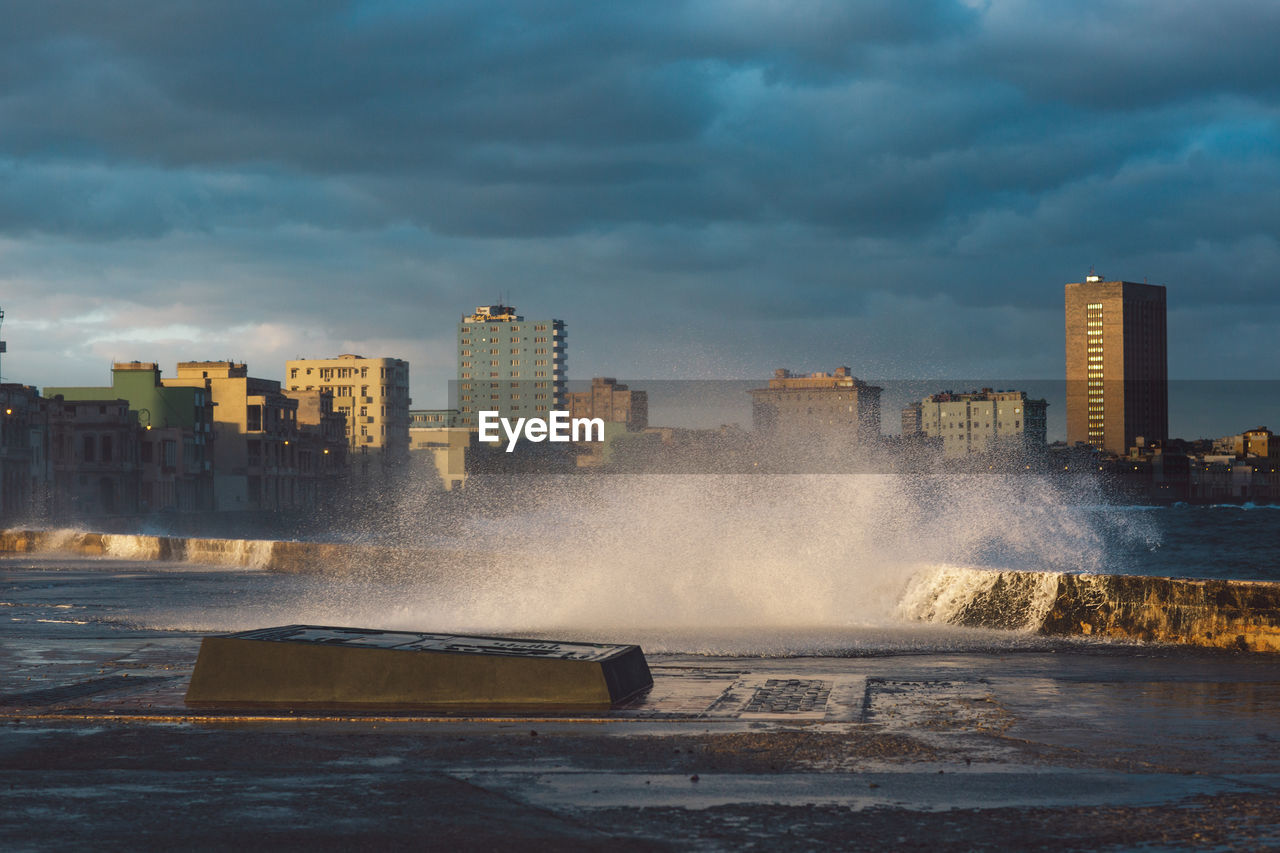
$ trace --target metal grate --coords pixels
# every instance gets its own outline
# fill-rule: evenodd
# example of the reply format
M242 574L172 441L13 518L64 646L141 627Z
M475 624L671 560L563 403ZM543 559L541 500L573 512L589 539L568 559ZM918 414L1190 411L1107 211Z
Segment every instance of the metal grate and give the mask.
M770 679L762 686L758 687L744 709L744 713L802 713L818 711L824 708L830 695L832 683L820 680L780 679Z

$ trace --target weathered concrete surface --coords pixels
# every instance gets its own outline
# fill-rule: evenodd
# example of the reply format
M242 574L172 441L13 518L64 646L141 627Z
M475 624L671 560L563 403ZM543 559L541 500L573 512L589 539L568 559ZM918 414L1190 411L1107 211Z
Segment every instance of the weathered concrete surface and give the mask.
M1030 572L958 567L948 567L921 575L908 590L909 617L966 626L1034 631L1045 636L1093 636L1258 652L1280 652L1280 582L1176 579L1126 575L1102 575Z
M208 715L181 708L181 693L194 659L197 637L97 640L20 640L0 647L0 844L7 850L66 848L327 849L813 850L818 848L935 850L1188 848L1259 849L1280 844L1280 660L1223 652L1116 647L1000 655L913 654L870 658L752 659L654 656L654 694L627 710L574 718L512 715L493 717ZM797 684L831 683L819 718L782 700L772 712L749 709L769 683L776 698Z
M183 699L203 633L182 626L242 624L298 608L301 591L343 586L348 580L107 559L0 559L0 850L123 849L775 850L854 849L1265 849L1280 844L1280 656L1082 639L1047 639L1007 632L1017 642L991 646L991 632L931 628L909 641L857 657L724 657L650 654L654 690L622 709L577 715L222 712L186 708Z

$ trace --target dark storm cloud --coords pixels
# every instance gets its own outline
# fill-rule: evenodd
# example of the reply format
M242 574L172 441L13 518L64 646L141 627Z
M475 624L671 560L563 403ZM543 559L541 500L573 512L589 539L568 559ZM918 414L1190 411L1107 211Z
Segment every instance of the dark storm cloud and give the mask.
M279 331L288 322L311 324L317 339L420 348L414 358L447 376L455 314L512 289L558 315L575 306L575 371L681 371L597 328L604 316L633 317L683 364L741 372L860 359L903 371L1029 364L1051 376L1060 372L1060 342L1027 352L1057 328L1062 281L1078 279L1093 262L1107 274L1170 284L1170 302L1184 310L1213 304L1213 329L1196 329L1197 353L1173 356L1174 365L1214 364L1217 339L1257 340L1276 324L1244 328L1232 317L1280 302L1280 50L1280 6L1250 2L806 2L519 3L507 2L48 2L7 4L0 29L0 285L5 299L34 290L84 294L114 317L152 317L138 340L167 340L165 330L235 326L246 313L275 326L255 342L268 357L306 342ZM941 319L959 319L1021 355L977 353ZM138 313L179 293L183 312Z
M12 158L141 163L168 169L256 171L263 164L287 173L338 178L376 201L350 212L373 228L402 217L439 231L467 234L555 234L628 222L797 220L858 233L910 235L946 219L1113 171L1136 156L1189 146L1189 133L1232 115L1214 100L1230 94L1263 126L1252 130L1275 141L1274 100L1280 65L1266 40L1280 36L1279 13L1245 4L1208 9L1181 4L1088 6L1066 18L994 3L984 16L959 4L865 4L679 3L633 6L561 4L225 4L53 2L19 9L3 45L7 95L0 109L0 142ZM107 188L105 205L136 206L143 232L167 219L175 229L190 223ZM291 216L325 226L344 217L302 198ZM239 187L205 190L211 205L237 207ZM34 227L80 218L36 213ZM189 191L179 174L174 192Z

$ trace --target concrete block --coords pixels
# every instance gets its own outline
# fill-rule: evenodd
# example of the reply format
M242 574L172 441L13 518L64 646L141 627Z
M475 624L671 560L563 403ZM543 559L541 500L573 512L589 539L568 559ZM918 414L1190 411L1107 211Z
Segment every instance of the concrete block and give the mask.
M197 707L245 707L386 709L501 710L607 709L647 690L653 683L643 652L638 646L371 630L357 628L293 625L204 638L186 696L187 705Z

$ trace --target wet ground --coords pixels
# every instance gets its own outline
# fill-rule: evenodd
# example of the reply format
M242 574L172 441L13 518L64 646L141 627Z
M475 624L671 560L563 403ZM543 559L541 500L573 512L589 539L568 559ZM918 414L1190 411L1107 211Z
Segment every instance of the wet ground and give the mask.
M1257 849L1280 844L1280 657L1084 643L886 650L858 657L721 657L665 653L650 656L655 689L626 708L592 715L556 716L192 712L181 701L200 640L197 634L130 626L128 585L96 581L84 565L2 562L0 571L0 848L383 849L932 849ZM110 602L111 621L65 617ZM185 590L181 571L156 582Z

